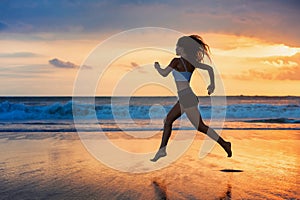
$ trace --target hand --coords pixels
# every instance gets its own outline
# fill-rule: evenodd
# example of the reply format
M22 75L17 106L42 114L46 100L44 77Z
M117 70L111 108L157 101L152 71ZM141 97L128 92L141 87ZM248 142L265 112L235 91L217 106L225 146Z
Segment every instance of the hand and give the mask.
M214 92L215 88L215 85L214 84L210 84L207 88L208 92L208 95L210 95Z
M159 62L155 62L154 65L155 68L160 68L160 66Z

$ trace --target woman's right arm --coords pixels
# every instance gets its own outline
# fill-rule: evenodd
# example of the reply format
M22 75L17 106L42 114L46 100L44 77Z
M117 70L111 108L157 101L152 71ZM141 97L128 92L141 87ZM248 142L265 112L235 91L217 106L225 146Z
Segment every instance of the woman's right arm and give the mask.
M207 88L208 92L209 95L213 93L215 89L214 73L213 68L210 66L206 64L201 63L197 63L199 64L195 67L203 70L207 70L210 78L210 84Z
M161 76L166 77L173 69L175 64L175 60L174 58L171 62L166 68L162 69L159 63L157 62L155 62L154 66Z

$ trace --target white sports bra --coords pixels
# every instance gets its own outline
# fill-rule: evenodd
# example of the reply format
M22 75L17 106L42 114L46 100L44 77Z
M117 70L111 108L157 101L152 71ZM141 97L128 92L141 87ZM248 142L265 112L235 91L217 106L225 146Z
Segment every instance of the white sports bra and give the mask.
M187 68L184 62L180 56L181 63L182 62L185 69L185 71L183 72L178 71L174 69L172 71L173 76L176 82L181 81L179 82L184 81L190 82L190 81L192 74L192 73L187 71Z

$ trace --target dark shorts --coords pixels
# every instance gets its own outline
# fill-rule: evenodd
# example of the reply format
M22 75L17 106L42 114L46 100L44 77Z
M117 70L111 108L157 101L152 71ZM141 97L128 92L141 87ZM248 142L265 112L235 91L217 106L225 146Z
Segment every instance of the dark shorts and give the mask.
M198 106L199 101L198 100L197 96L194 93L190 87L183 90L179 91L178 92L178 96L180 105L184 108L186 108Z

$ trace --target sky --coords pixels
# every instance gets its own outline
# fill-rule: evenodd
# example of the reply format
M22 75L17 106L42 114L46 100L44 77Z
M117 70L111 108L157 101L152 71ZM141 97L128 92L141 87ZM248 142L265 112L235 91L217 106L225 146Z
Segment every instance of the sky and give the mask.
M209 63L214 67L217 76L216 95L254 95L281 96L285 95L300 96L300 0L184 0L149 1L143 0L114 0L100 1L78 0L19 0L0 0L0 96L72 96L76 87L82 87L82 95L123 95L154 96L174 95L174 83L171 75L166 78L160 77L153 67L154 61L159 61L162 66L167 66L175 55L176 37L175 31L185 35L196 34L201 36L211 49L213 63ZM192 78L191 86L198 96L207 95L206 89L209 83L207 72L197 69ZM96 87L88 77L78 86L77 80L81 73L97 78ZM154 40L157 48L149 48ZM156 27L162 28L163 32L157 31ZM122 55L116 54L124 51L128 52ZM128 34L120 40L123 33ZM103 44L106 44L106 49L102 49Z

